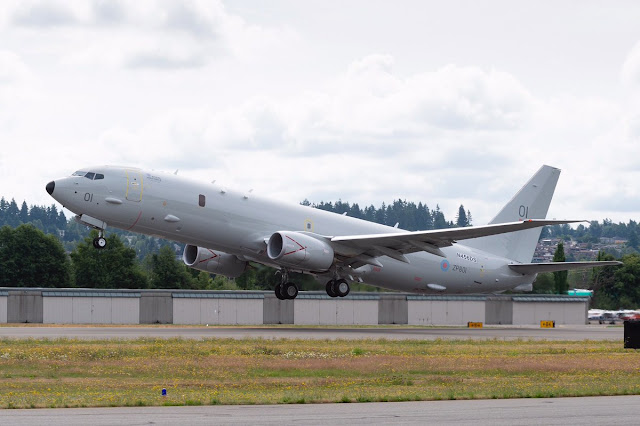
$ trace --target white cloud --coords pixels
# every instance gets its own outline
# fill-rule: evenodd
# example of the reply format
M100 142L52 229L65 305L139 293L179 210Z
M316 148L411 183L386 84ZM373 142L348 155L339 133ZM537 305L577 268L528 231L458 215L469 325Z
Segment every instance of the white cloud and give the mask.
M0 195L22 197L31 202L52 202L42 188L49 179L93 163L131 164L224 181L293 202L344 199L369 205L400 198L438 204L451 219L462 202L472 213L476 224L486 221L544 163L564 169L550 214L557 217L639 219L633 200L640 162L640 104L637 99L640 46L626 53L622 47L636 44L638 15L630 5L624 20L598 20L599 30L593 33L593 10L615 14L613 9L599 6L554 8L555 23L548 23L549 7L533 8L525 14L502 4L498 15L492 3L474 9L479 17L460 21L459 2L451 5L408 1L401 9L389 2L363 11L362 4L272 3L201 1L5 1L0 11L0 141ZM507 39L501 22L519 22L509 27Z
M198 68L228 55L243 61L251 62L263 54L264 49L281 48L297 41L297 36L293 31L285 29L267 28L249 24L239 16L229 14L221 1L194 1L180 2L156 0L142 0L131 2L94 0L90 2L28 1L10 3L5 13L9 25L35 32L48 32L47 37L40 40L43 45L55 45L61 54L60 60L63 64L139 68L163 70Z
M58 27L72 25L79 23L80 21L74 10L65 2L57 1L25 1L19 3L11 15L11 19L12 23L19 26L34 27Z
M460 158L474 158L465 151L456 156L448 151L469 147L468 138L455 134L469 129L492 132L513 131L526 116L530 101L529 96L522 86L506 73L448 66L440 70L403 79L391 73L392 58L388 56L371 56L355 62L345 72L323 91L305 93L286 101L263 98L254 98L238 106L221 111L197 110L176 110L161 115L138 131L140 140L166 141L169 146L203 144L202 151L213 151L220 148L242 150L252 149L277 151L286 156L317 156L339 147L343 154L350 155L360 152L370 156L389 152L393 155L405 155L411 151L426 152L428 158L444 159L450 157L452 163L461 164ZM168 157L175 159L173 151Z
M531 95L508 73L449 65L439 70L402 78L393 73L393 57L386 55L372 55L356 61L322 91L307 92L285 101L258 97L221 111L204 108L175 110L161 114L135 130L112 129L101 135L101 145L119 153L118 163L144 158L147 165L171 170L185 166L233 177L246 186L256 186L264 192L271 190L317 201L322 194L338 194L345 200L372 203L399 198L447 203L449 197L452 210L462 198L487 196L475 183L478 177L496 174L493 165L508 161L508 155L496 148L496 143L504 143L527 119L532 104ZM437 115L424 105L443 108ZM287 183L294 175L297 189ZM350 189L344 187L345 182L351 182Z
M627 55L621 69L621 76L624 83L628 85L632 85L636 86L640 85L640 41L635 44L635 45L630 51Z
M0 87L6 87L15 83L21 83L28 79L31 75L27 65L24 63L18 55L11 51L5 50L0 50Z

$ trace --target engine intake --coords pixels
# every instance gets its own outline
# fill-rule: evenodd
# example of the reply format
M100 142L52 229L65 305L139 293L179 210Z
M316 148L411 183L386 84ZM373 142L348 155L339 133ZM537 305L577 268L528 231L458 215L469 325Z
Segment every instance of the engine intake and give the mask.
M187 244L183 253L183 262L188 266L195 269L211 273L223 275L230 278L236 278L242 274L246 269L248 262L240 260L234 255L209 249Z
M280 231L273 234L270 238L267 244L267 254L270 259L283 266L298 268L308 271L320 272L327 271L332 265L334 261L334 250L329 244L323 241L306 234L289 231Z

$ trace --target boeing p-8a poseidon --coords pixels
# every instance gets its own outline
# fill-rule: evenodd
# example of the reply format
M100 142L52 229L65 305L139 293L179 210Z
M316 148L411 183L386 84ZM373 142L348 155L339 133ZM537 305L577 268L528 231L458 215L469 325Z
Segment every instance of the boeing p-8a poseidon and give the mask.
M46 191L65 207L75 213L78 221L100 231L93 245L98 249L105 248L104 230L109 226L186 243L182 259L189 267L234 278L243 273L251 261L278 268L283 278L274 290L278 299L294 299L298 293L298 286L289 280L289 272L304 272L325 280L327 294L332 297L345 297L349 292L349 282L358 281L394 290L434 293L476 293L497 292L513 289L530 289L536 273L615 264L620 262L571 262L530 264L542 226L578 222L570 221L544 220L560 173L559 169L544 165L506 205L488 225L449 229L411 232L313 208L231 191L212 183L198 183L178 176L128 167L101 166L81 169L70 176L46 184Z

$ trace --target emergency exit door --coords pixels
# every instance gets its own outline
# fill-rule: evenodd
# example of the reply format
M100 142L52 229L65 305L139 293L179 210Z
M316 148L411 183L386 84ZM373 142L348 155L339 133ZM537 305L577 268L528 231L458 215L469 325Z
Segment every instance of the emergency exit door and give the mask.
M143 186L143 182L142 175L139 171L133 170L126 170L127 180L127 184L126 199L130 201L139 202L142 198Z

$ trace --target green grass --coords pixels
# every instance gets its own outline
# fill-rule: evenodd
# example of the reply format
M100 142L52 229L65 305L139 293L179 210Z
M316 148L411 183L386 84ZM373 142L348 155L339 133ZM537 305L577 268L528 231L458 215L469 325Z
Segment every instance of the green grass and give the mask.
M234 339L213 339L200 341L173 339L108 340L0 340L0 408L249 404L283 404L495 398L534 398L568 396L640 394L640 351L625 350L621 342L591 341L574 342L438 340L434 341L340 340L335 341ZM167 396L161 396L162 387L167 389Z

